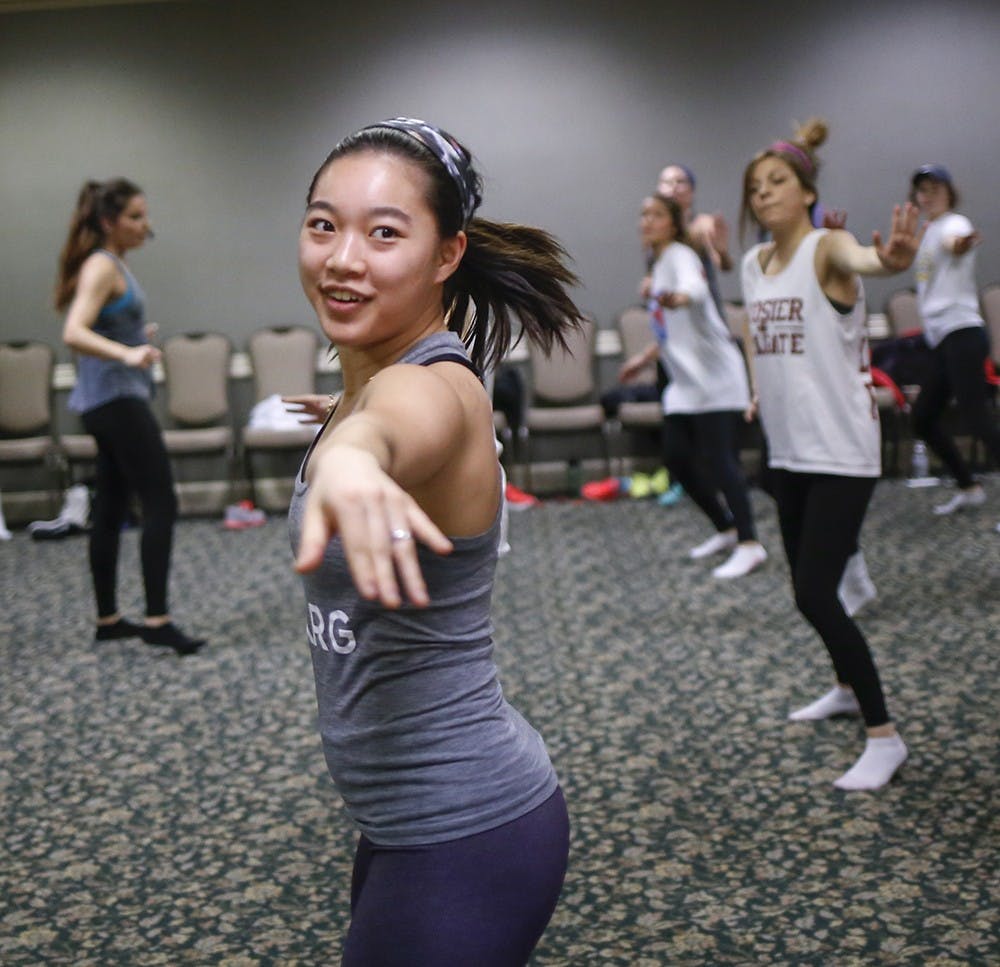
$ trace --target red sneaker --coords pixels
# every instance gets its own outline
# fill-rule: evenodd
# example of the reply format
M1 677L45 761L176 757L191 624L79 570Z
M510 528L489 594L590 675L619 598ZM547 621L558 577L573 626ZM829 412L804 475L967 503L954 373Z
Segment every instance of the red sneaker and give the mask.
M264 525L266 521L266 516L263 510L255 508L251 500L241 500L237 504L226 506L223 525L226 529L235 530L241 530Z
M521 510L537 505L541 502L532 495L521 490L508 482L506 486L505 495L508 504L511 510Z
M617 499L621 494L621 483L619 477L610 477L603 480L593 481L584 484L581 488L581 495L584 499L594 501L611 501Z

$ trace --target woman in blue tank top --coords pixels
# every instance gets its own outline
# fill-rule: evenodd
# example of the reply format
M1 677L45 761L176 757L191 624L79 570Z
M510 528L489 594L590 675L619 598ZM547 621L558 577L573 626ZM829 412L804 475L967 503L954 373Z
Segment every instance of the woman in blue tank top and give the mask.
M171 648L181 655L197 651L205 642L186 636L169 618L167 587L176 506L171 469L159 426L148 404L153 391L150 369L161 353L147 342L144 294L124 262L127 251L139 247L151 234L145 197L140 188L124 178L103 182L89 181L81 190L60 259L55 295L56 308L66 311L63 339L78 354L77 380L68 402L97 443L95 495L91 512L89 557L97 607L97 641L140 637L149 645ZM141 555L147 615L142 625L128 621L118 611L116 593L119 540L132 493L140 498L143 520Z
M540 230L476 218L482 185L468 151L446 133L421 121L397 118L361 130L338 144L312 180L299 245L300 280L325 334L338 351L345 388L303 463L290 511L290 533L306 595L305 629L314 665L321 737L331 775L361 833L352 884L352 920L341 961L347 965L524 965L555 908L567 863L569 817L542 739L504 699L492 657L489 606L497 555L501 489L490 401L477 374L501 358L511 343L511 311L529 337L550 349L581 316L565 290L574 280L557 241Z

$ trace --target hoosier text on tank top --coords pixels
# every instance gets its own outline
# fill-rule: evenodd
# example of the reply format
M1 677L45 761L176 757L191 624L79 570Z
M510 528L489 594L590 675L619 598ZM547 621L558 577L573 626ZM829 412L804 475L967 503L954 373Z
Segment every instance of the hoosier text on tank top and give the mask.
M881 475L879 415L871 385L863 290L859 283L856 303L846 315L837 311L819 285L814 266L816 247L826 230L814 230L803 239L790 263L777 275L765 275L760 266L759 255L763 246L756 246L743 257L742 272L744 299L750 322L751 344L759 398L759 414L768 441L770 466L796 471L870 477Z

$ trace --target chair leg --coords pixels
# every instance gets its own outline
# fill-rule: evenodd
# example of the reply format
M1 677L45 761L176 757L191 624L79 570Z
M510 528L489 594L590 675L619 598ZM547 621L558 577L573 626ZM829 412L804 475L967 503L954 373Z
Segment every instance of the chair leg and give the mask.
M244 448L243 455L243 463L244 475L247 483L249 494L249 498L256 508L257 504L257 497L253 472L251 451L247 448Z

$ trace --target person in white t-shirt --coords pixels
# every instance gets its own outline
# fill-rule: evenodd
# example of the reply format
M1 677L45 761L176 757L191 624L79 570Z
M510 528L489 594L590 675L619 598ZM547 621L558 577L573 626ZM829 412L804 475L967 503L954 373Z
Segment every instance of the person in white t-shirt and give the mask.
M986 445L994 459L1000 463L1000 432L989 410L984 366L989 356L989 343L980 311L975 272L975 247L981 238L969 219L953 211L959 199L949 171L939 164L928 164L916 169L911 178L911 198L926 219L926 230L914 265L920 314L924 324L924 338L931 349L936 366L925 376L913 409L914 434L925 441L954 477L959 489L951 499L933 508L940 515L983 504L986 495L961 456L941 417L953 397L964 422Z
M736 439L740 416L750 401L745 364L713 300L699 256L687 245L682 210L675 200L655 194L643 200L639 230L644 245L655 255L648 302L655 341L645 350L628 359L621 370L626 380L659 356L671 379L662 395L664 459L672 480L677 480L714 525L716 533L689 553L694 560L729 551L729 559L712 571L719 580L745 576L764 562L768 554L757 540L746 484L737 456Z
M886 784L906 758L907 749L889 717L879 675L865 638L837 596L847 559L855 551L864 516L881 469L879 420L870 377L861 275L889 275L910 267L917 249L917 211L911 204L894 210L891 233L884 245L877 231L870 246L861 246L848 231L815 229L810 215L818 200L816 148L826 139L826 124L815 119L803 126L792 141L777 141L752 159L744 174L742 225L766 229L773 240L756 245L744 256L742 268L743 295L749 318L747 338L755 402L767 440L781 534L789 563L796 605L825 643L836 675L836 686L818 700L791 713L792 721L817 720L843 714L863 714L868 736L864 754L834 784L846 790L875 789Z

